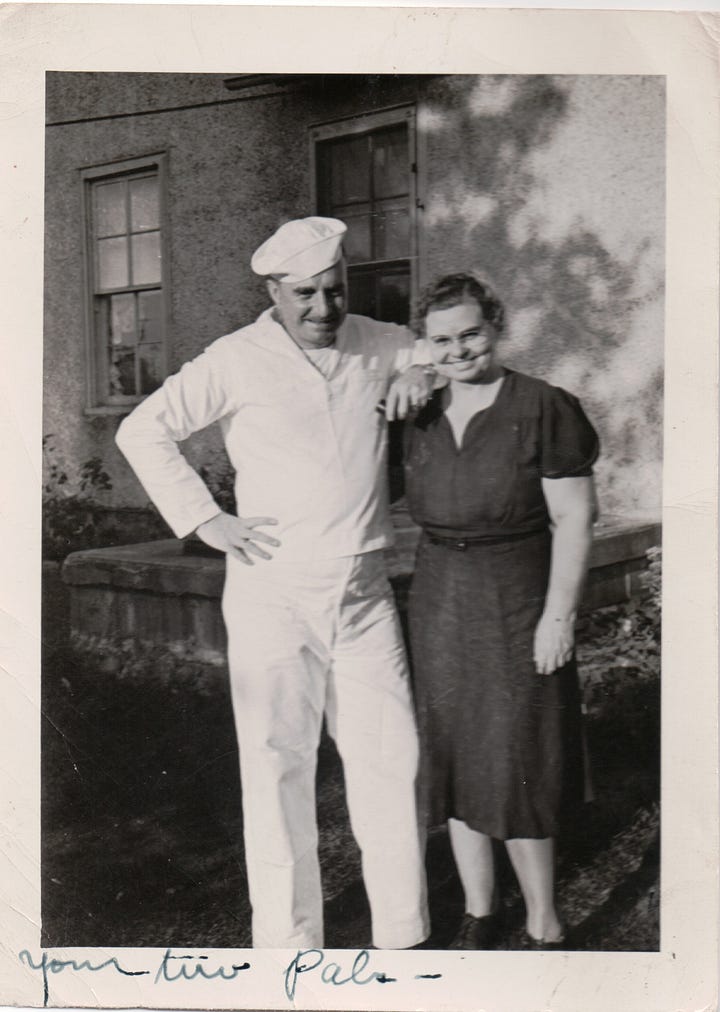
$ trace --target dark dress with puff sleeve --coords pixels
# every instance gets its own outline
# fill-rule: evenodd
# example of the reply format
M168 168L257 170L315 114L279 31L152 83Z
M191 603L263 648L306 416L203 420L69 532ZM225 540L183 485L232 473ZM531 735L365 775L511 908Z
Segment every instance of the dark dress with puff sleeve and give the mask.
M421 749L419 801L426 824L435 825L453 817L496 839L556 837L569 806L583 797L584 771L579 686L575 659L551 675L537 675L533 660L534 633L543 609L549 576L551 543L550 520L542 489L542 479L591 475L599 442L577 399L562 389L513 371L507 371L494 404L470 418L458 449L438 393L406 428L405 465L406 492L411 516L422 528L409 606L410 638Z

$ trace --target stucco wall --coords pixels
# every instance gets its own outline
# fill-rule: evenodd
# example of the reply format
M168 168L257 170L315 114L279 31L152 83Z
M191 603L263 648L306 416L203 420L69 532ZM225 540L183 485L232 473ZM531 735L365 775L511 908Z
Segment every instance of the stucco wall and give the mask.
M266 303L262 285L247 267L252 250L285 218L312 213L308 126L409 101L417 103L421 257L421 281L443 271L473 267L493 279L509 310L504 359L511 365L564 385L580 396L601 433L605 450L598 472L602 505L607 512L657 514L660 500L664 171L664 96L662 79L637 77L438 77L316 83L313 88L286 90L272 83L246 92L229 92L220 76L52 74L48 86L46 230L45 432L53 433L59 452L69 463L100 455L114 483L108 500L118 505L141 505L147 500L113 445L118 416L85 416L80 168L165 151L168 156L168 233L171 294L170 351L173 370L219 335L253 319ZM217 435L195 436L186 449L193 461L212 465L220 459Z
M119 417L84 413L85 389L80 168L166 151L168 158L167 204L170 292L170 366L173 371L217 337L251 320L266 305L261 282L247 268L252 249L285 218L308 211L307 168L298 172L298 159L287 159L287 150L307 150L305 130L289 100L280 95L259 101L234 99L217 78L187 80L169 75L50 75L49 122L65 121L48 129L46 147L46 248L45 403L44 432L55 434L54 442L64 460L80 462L99 454L110 474L114 492L105 498L113 505L141 505L148 501L113 444ZM220 444L214 434L193 441L196 459L212 466ZM82 116L107 117L111 108L138 115L67 122Z
M597 470L603 508L615 512L658 513L661 493L664 247L664 84L662 78L589 76L541 78L506 77L452 78L436 83L420 113L426 147L427 187L425 222L427 274L471 267L491 278L508 307L508 323L504 357L509 365L567 387L580 397L602 436L604 451Z

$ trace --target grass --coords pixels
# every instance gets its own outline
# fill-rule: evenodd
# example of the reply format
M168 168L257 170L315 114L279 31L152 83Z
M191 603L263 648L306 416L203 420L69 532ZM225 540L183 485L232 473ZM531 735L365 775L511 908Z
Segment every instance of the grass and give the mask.
M244 866L240 789L228 684L221 672L209 675L191 663L161 657L99 659L57 649L44 662L42 803L43 833L43 946L141 946L244 947L250 944L250 915ZM596 796L560 842L557 885L564 915L575 930L576 946L586 949L651 951L658 948L659 652L652 629L656 617L634 605L597 612L581 630L578 653L585 670L590 706L588 732ZM331 741L324 737L320 750L317 789L328 947L363 947L370 944L370 923L357 849L348 825L340 762ZM462 913L462 896L444 830L435 830L428 840L428 867L434 948L448 944ZM518 947L523 914L515 881L500 848L498 856L505 927L504 948Z

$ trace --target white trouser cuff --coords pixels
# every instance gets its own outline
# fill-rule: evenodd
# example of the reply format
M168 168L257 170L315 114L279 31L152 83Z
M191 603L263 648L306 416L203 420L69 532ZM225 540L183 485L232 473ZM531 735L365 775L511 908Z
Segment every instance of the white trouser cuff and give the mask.
M405 949L421 943L429 937L430 931L429 920L425 917L419 917L407 922L397 924L380 929L373 927L373 945L378 949Z

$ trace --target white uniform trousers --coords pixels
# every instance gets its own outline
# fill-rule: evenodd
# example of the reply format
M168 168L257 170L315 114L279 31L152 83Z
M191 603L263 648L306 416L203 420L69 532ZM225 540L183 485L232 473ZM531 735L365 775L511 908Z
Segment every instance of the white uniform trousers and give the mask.
M240 758L246 857L255 947L323 947L323 918L315 792L316 764L323 714L343 762L347 801L352 829L361 851L363 875L371 910L373 944L379 948L405 948L423 941L429 933L424 863L415 796L418 750L405 650L381 550L346 558L299 563L257 562L252 568L230 557L222 608L228 632L231 687Z

